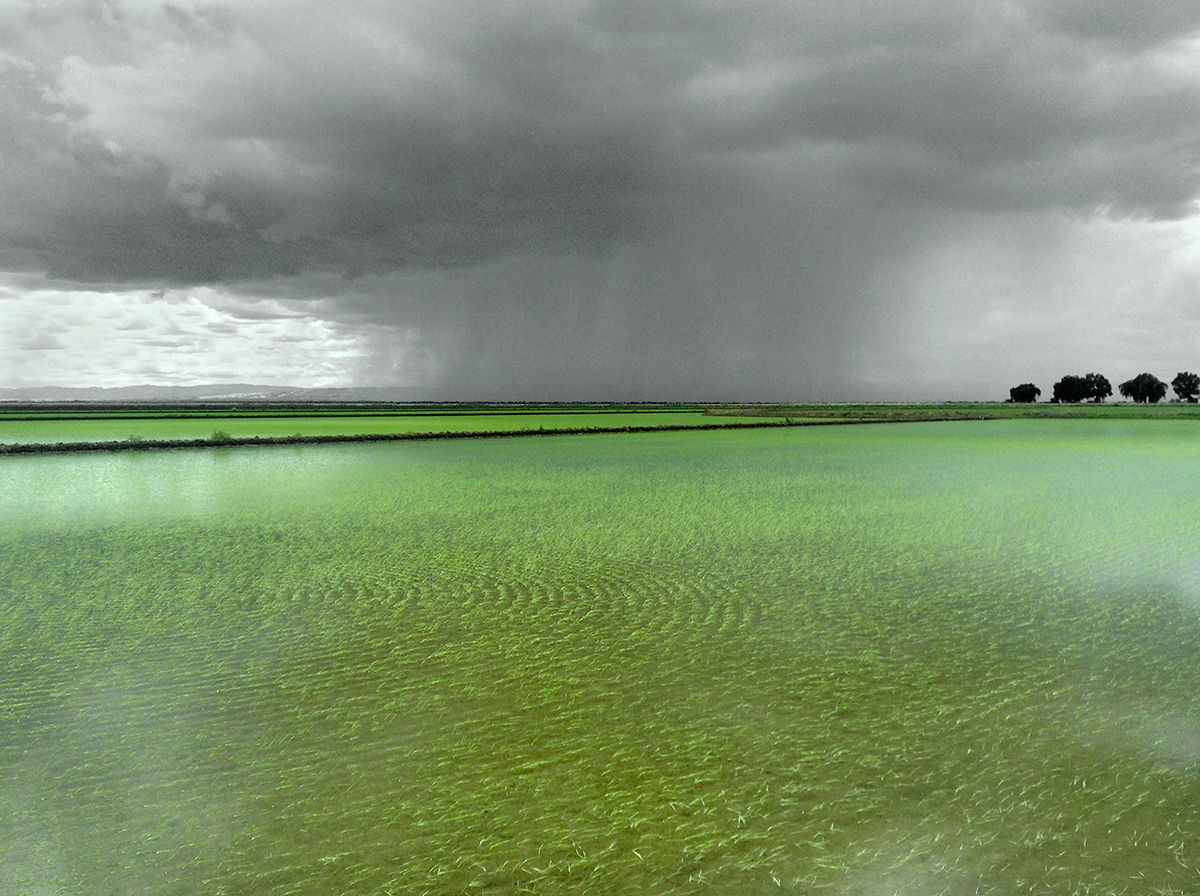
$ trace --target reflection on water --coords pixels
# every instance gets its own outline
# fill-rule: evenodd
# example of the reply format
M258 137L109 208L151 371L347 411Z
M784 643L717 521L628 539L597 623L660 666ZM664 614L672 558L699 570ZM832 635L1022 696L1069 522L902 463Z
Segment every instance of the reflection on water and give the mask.
M0 893L759 893L1194 893L1200 856L1200 610L1192 587L1200 497L1190 425L1029 421L796 431L9 459L0 464L0 648Z

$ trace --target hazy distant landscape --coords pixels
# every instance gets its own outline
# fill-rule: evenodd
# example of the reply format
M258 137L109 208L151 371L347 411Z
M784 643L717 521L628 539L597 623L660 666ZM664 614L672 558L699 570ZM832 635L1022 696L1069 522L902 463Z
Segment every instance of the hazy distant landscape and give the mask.
M320 389L238 383L216 383L186 386L169 386L149 384L117 387L92 386L88 387L48 386L16 388L0 388L0 402L197 402L214 401L219 402L248 401L271 402L343 402L404 401L409 390L398 388L346 388Z

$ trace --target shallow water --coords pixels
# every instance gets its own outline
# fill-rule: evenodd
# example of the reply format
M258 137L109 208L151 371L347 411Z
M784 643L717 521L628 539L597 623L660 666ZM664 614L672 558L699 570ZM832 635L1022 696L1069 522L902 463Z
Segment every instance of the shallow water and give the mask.
M1191 422L1014 421L459 442L0 459L0 893L765 893L882 894L1196 892L1200 851L1200 433Z

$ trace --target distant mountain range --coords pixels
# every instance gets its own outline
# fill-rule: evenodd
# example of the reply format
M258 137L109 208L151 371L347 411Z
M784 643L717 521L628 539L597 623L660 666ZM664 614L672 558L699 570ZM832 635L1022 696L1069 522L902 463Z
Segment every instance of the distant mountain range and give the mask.
M284 402L351 402L410 401L419 400L412 390L403 387L357 388L299 388L283 386L235 383L186 386L142 385L110 388L98 387L70 387L48 386L21 388L0 388L0 402L141 402L198 402L213 401Z

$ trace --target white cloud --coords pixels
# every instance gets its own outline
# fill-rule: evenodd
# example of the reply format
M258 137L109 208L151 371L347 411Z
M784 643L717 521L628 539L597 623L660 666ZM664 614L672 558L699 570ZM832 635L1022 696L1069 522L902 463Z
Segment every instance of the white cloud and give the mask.
M318 301L288 303L278 299L255 300L214 288L200 288L170 297L145 290L113 292L54 286L23 290L10 286L0 293L0 307L6 320L5 339L0 345L0 387L27 385L134 385L149 381L165 385L235 380L306 387L351 386L368 370L372 381L388 385L410 385L437 376L436 361L416 330L368 327L347 318L326 317L317 312Z

